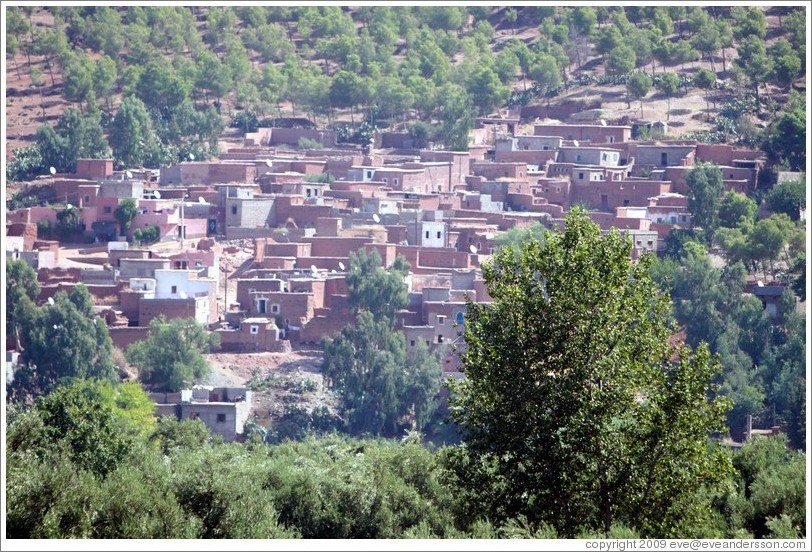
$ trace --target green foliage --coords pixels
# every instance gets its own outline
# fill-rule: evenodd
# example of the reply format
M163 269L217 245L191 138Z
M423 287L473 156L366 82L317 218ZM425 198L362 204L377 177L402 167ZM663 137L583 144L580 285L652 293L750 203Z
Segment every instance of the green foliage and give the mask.
M364 249L350 254L349 260L350 264L346 279L348 291L348 301L357 311L366 310L372 313L377 320L384 320L391 324L394 319L395 311L405 306L407 298L407 290L404 280L409 271L409 265L401 256L387 269L382 268L382 260L379 253L374 249L368 252Z
M109 133L109 141L113 151L114 158L119 166L138 167L147 165L154 159L158 147L157 138L154 133L152 124L145 103L136 97L126 97L122 102L110 126Z
M641 115L641 119L643 116L643 100L648 93L652 85L652 79L646 74L642 72L635 72L628 77L626 85L627 94L629 98L640 101Z
M735 228L744 223L750 223L754 222L758 211L758 206L755 201L744 194L731 190L724 194L719 205L718 217L720 226L730 228Z
M543 242L547 230L540 222L534 222L527 226L515 226L506 231L497 235L495 241L498 248L510 248L515 252L521 251L527 243L532 240Z
M60 172L73 172L76 168L76 159L81 158L106 158L109 154L107 143L103 136L101 124L100 113L96 110L84 115L74 108L68 108L61 116L55 127L45 126L38 128L36 144L41 156L42 167L54 167Z
M176 451L190 451L201 448L212 441L212 434L205 424L199 419L178 420L169 416L162 416L158 420L154 430L149 436L149 441L157 444L164 455L168 455Z
M625 75L631 72L636 65L636 56L633 50L624 44L621 44L610 51L605 55L604 60L607 75Z
M377 322L369 311L360 311L355 326L346 326L337 338L325 340L322 370L330 388L335 389L342 399L342 411L350 431L354 434L396 436L404 425L412 426L419 431L430 419L436 406L435 397L439 389L439 358L420 347L411 358L407 357L403 333L391 331L390 321L382 317Z
M121 234L125 234L129 230L132 220L137 213L137 202L132 198L124 198L115 209L114 214L119 224L121 230Z
M689 209L693 218L693 224L702 228L708 235L709 243L719 223L718 214L719 205L723 187L721 170L714 164L699 164L689 171L686 178L689 189Z
M35 307L23 300L15 313L24 347L20 358L22 366L16 373L11 388L12 396L17 400L24 400L51 392L59 385L74 378L90 378L114 381L116 373L112 358L112 344L105 324L97 321L92 311L92 301L85 286L79 284L70 295L61 290L54 297L54 305L47 304L41 307Z
M784 108L778 116L768 126L763 146L770 161L776 164L785 164L789 170L798 171L804 171L806 167L806 111L804 99L798 92L792 91Z
M14 335L20 330L16 312L21 303L26 302L28 306L23 308L27 310L31 309L40 292L40 287L37 280L37 274L30 265L21 259L7 259L6 268L6 336Z
M729 472L725 455L708 447L708 433L721 429L727 401L716 398L711 380L720 368L705 348L679 350L679 361L671 361L675 352L669 344L668 297L659 293L648 275L649 261L630 263L631 242L616 231L602 238L599 227L576 209L569 215L564 233L548 233L543 244L533 240L518 253L502 248L483 269L493 304L468 304L462 359L467 379L454 386L452 417L461 424L465 445L451 461L464 510L498 520L524 515L533 523L548 522L561 535L574 536L580 527L607 532L618 521L644 535L665 536L697 532L709 506L701 491L715 488Z
M798 180L785 181L778 184L766 195L765 200L767 205L773 212L787 214L792 220L797 221L800 217L800 211L806 209L806 187L805 176Z
M209 352L210 348L216 345L216 334L211 334L192 318L167 320L163 315L151 320L148 339L131 344L126 351L127 359L139 369L141 381L155 386L158 390L176 392L200 381L208 375L209 367L202 354Z
M158 226L151 226L153 227L136 228L133 232L133 239L140 244L148 244L156 242L160 237L160 230Z
M36 144L21 148L15 148L13 151L13 158L6 164L6 177L9 181L13 182L30 179L36 174L43 171L44 165L41 152L38 146Z

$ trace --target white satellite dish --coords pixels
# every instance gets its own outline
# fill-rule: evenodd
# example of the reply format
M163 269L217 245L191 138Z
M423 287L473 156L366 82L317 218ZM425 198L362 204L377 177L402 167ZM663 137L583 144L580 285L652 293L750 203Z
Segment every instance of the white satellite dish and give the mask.
M605 120L603 119L600 120L602 126L607 126L607 124Z
M53 306L55 303L53 297L48 297L47 302L48 300L49 305Z
M470 245L469 250L471 253L472 254L477 254L477 247L474 245Z
M577 140L573 140L573 144L576 148L577 147L579 146L579 142Z
M338 264L340 270L344 271L345 270L345 266L343 262L340 261Z
M128 170L125 172L127 179L132 179L133 177L132 171Z
M53 325L53 329L58 329L59 326L55 324Z
M207 203L203 197L201 196L199 196L198 201L198 203L202 204L206 204Z
M375 223L380 223L381 220L379 215L378 214L374 214L373 213L372 218Z
M273 164L272 160L268 159L265 161L266 166L270 168L271 166L272 168Z
M188 296L186 292L182 290L178 292L178 296L179 295L181 299L187 299Z
M195 157L193 153L189 153L189 155L188 156L191 161L194 161L195 159Z
M318 269L315 265L311 265L310 268L311 272L314 276L318 275Z
M334 274L336 273L336 270L335 269L331 269L331 273Z
M66 211L67 210L71 210L73 209L73 205L69 203L68 202L65 206Z
M154 197L157 199L161 199L161 195L159 191L157 190L155 190L154 193Z
M57 172L55 167L51 166L49 169L49 171L51 175L55 175L56 173Z

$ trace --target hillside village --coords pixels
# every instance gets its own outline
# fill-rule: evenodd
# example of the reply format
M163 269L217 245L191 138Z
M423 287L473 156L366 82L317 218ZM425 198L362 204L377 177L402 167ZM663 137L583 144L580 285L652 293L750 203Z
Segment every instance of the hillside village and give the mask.
M722 168L725 189L746 193L755 189L764 160L760 151L679 140L638 141L632 138L633 126L591 122L547 122L533 125L531 134L517 134L518 115L478 119L469 151L416 150L405 133L382 132L369 148L337 146L334 132L320 129L261 128L211 162L188 161L158 170L114 171L112 160L79 160L75 174L56 174L46 180L62 204L24 208L8 213L5 241L8 255L26 260L36 269L41 287L39 304L81 283L92 293L97 314L107 323L113 343L121 349L145 337L154 317L193 318L220 336L221 353L285 352L315 346L338 333L353 316L346 300L345 276L351 252L377 250L387 267L401 254L410 263L408 306L397 314L397 329L404 331L408 348L423 340L431 349L450 343L463 347L458 338L465 320L466 301L489 302L479 266L493 251L498 233L539 223L548 228L559 227L570 207L580 204L605 231L616 227L631 236L634 256L661 251L671 230L691 227L685 175L697 162L715 163ZM39 237L37 229L57 224L59 212L75 208L88 243L76 249ZM126 197L137 201L137 212L124 232L113 213ZM127 243L138 229L158 228L159 242L150 246ZM442 367L447 376L459 376L456 350L447 347ZM327 147L302 151L295 147L304 137Z

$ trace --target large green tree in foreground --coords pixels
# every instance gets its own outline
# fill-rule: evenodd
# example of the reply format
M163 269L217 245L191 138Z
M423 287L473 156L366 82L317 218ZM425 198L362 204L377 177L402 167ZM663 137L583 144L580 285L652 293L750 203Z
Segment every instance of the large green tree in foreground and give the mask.
M462 498L472 517L483 513L496 520L523 515L532 523L551 524L560 535L571 536L586 528L608 534L617 526L627 526L642 535L682 537L699 533L710 505L704 495L730 473L730 461L710 444L709 433L723 429L727 400L717 398L711 381L720 369L704 345L693 351L686 346L677 351L670 344L669 301L650 278L650 258L630 262L631 242L615 230L605 236L585 214L575 209L567 218L565 231L548 233L543 244L533 239L516 254L511 248L501 248L483 269L493 304L469 303L464 336L467 350L461 355L467 379L455 386L451 415L462 426L464 445L450 461L456 466L457 483L470 492Z

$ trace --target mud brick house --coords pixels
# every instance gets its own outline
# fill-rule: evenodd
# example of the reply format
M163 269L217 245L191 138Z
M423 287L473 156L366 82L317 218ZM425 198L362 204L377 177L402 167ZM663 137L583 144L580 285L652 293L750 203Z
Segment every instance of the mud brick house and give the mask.
M534 127L534 135L541 136L556 136L570 141L575 140L597 144L605 144L622 143L630 141L632 137L632 130L631 126L592 125L584 124L536 124Z
M279 351L284 348L281 337L282 331L277 327L274 318L264 317L250 317L242 320L237 328L225 325L215 330L220 339L221 350L225 352L237 352L241 353L252 352L272 352Z

